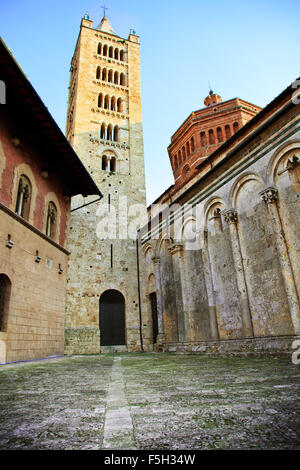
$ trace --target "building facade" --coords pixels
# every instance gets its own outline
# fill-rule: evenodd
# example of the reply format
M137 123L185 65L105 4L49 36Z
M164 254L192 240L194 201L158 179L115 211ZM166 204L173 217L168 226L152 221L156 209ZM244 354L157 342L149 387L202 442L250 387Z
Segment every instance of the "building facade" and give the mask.
M141 262L143 311L144 343L147 348L177 352L226 353L292 351L293 340L300 338L300 227L299 220L300 198L300 106L294 98L295 88L291 85L273 101L206 157L197 162L197 173L184 184L172 187L155 201L155 209L149 208L149 223L141 230L139 240ZM172 158L186 142L183 134L178 133L176 147L172 142L169 148ZM200 126L197 131L200 144L203 130Z
M98 353L112 346L122 350L133 351L140 348L140 335L136 238L136 233L141 219L146 213L141 96L139 38L132 29L127 40L116 35L105 16L98 27L93 27L93 23L86 14L81 23L80 32L71 64L69 97L66 136L97 184L106 196L100 203L94 203L74 212L71 217L68 248L71 252L68 275L65 342L67 354L82 353ZM78 196L71 201L73 210L94 200L91 198L83 200Z
M101 194L61 131L4 44L1 39L0 44L0 72L1 82L5 87L4 100L0 107L0 319L0 363L19 361L64 354L64 324L67 262L69 253L66 247L70 212L70 201L72 196L81 193L85 195Z

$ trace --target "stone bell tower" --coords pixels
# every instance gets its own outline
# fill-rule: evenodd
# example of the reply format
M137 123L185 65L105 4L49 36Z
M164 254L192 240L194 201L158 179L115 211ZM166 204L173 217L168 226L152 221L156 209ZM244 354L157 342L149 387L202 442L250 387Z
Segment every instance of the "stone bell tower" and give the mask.
M68 247L71 253L68 274L67 305L65 325L65 354L94 354L112 347L118 350L134 351L140 349L140 334L137 260L135 233L146 212L142 118L139 38L132 29L127 40L116 35L105 15L98 27L94 28L89 16L85 15L82 20L74 55L71 62L66 136L104 195L102 200L94 203L97 197L84 198L80 196L73 199Z

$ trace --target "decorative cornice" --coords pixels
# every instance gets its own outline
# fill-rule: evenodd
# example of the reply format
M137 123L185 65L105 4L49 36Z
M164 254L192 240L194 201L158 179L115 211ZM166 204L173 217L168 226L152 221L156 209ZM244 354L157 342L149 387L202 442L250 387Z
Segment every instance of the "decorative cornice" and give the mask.
M125 113L120 113L116 111L104 109L105 108L91 108L91 111L95 113L98 113L107 115L115 117L122 119L129 119L129 116Z
M102 139L89 138L90 142L98 144L102 144L108 146L124 149L130 149L130 147L128 144L124 143L117 143L113 141L109 141Z
M60 245L55 242L42 232L35 227L30 224L24 219L5 206L4 204L0 203L0 210L1 210L6 213L11 217L39 236L52 245L61 251L65 254L69 256L70 252L68 251Z
M270 187L261 192L259 194L262 200L267 204L272 204L277 202L278 198L278 191L277 189L273 187Z

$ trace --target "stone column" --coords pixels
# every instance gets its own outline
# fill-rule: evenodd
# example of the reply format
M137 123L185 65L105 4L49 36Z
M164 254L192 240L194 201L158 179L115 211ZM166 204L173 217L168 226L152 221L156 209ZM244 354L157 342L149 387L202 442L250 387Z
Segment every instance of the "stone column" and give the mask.
M292 269L288 251L286 241L284 235L280 217L277 203L278 199L278 190L273 187L269 187L260 193L260 196L267 206L269 212L276 241L276 245L286 293L290 312L295 334L300 334L300 313L299 302L296 289L294 275Z
M158 257L153 257L152 260L154 264L155 270L156 291L157 305L158 328L158 331L157 342L160 343L164 342L165 337L164 332L163 316L162 297L161 283L160 266L160 258Z
M214 340L220 339L219 338L216 310L216 304L215 291L213 279L212 275L211 260L209 252L208 239L208 232L206 229L204 232L203 248L202 252L204 267L205 284L206 284L208 302L211 337Z
M190 322L189 315L187 308L187 302L188 288L185 273L185 269L183 263L183 258L184 248L183 244L179 243L174 243L168 248L168 252L172 255L173 261L174 277L176 301L177 312L178 328L178 338L180 342L189 341L190 326Z
M231 241L232 251L234 263L237 279L237 285L239 294L239 298L242 312L242 316L243 330L244 337L253 337L253 328L250 309L247 286L246 281L243 262L241 252L240 243L237 226L238 218L238 214L234 209L230 209L223 214L225 221L229 224L229 228Z

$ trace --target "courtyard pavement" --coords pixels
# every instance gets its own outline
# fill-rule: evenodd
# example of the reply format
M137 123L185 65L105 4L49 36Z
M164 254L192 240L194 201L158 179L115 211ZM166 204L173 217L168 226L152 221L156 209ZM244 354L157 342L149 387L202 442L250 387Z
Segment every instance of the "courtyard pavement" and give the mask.
M129 449L145 450L250 449L300 449L300 365L293 365L290 357L273 358L235 357L230 358L156 353L138 354L109 354L98 356L80 356L21 364L0 366L0 449L72 450Z

